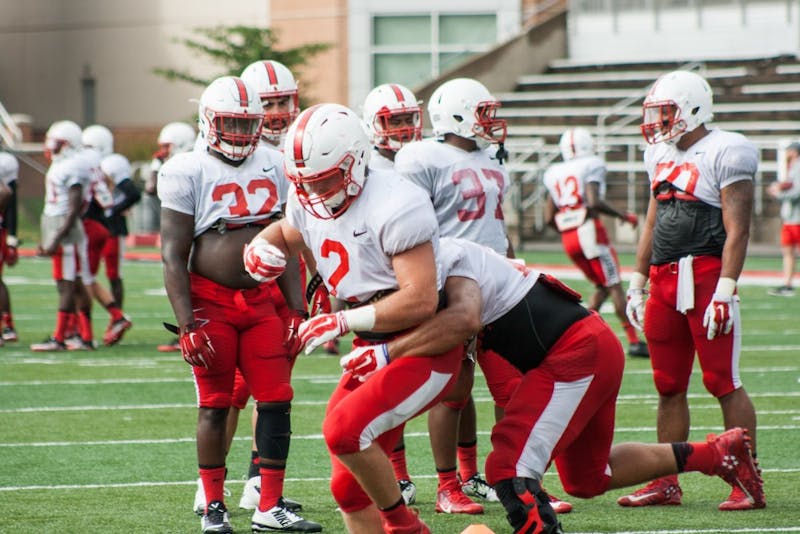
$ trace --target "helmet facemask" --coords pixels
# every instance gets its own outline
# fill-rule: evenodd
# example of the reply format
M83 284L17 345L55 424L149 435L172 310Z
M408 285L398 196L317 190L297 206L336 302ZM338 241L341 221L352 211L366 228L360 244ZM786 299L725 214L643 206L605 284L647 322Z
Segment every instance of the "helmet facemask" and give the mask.
M485 101L477 104L475 110L475 115L476 121L473 125L472 130L476 137L486 140L493 144L504 143L507 133L507 124L505 120L496 118L497 109L502 105L497 101Z
M209 128L206 141L211 148L233 161L238 161L246 158L253 152L258 144L261 135L264 119L263 115L259 114L218 112L207 108L203 113L208 122Z
M382 107L375 115L372 125L374 132L374 145L380 148L395 152L409 142L422 140L422 121L420 108L404 108L392 110L387 107Z
M657 102L646 102L643 107L643 119L641 127L641 131L646 141L650 144L654 144L662 142L677 143L687 130L687 126L686 121L682 118L679 106L674 101L659 101Z
M353 169L355 162L355 158L352 154L346 153L336 166L319 173L302 176L293 176L286 172L287 177L295 185L298 199L301 205L314 216L321 219L335 219L347 210L346 209L361 192L363 181L359 184L353 177ZM325 182L330 182L329 186Z

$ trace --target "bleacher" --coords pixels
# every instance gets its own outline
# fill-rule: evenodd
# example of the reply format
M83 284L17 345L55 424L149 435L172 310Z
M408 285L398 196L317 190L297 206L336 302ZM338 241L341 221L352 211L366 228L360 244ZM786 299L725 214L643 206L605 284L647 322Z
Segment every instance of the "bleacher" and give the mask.
M779 149L787 138L800 137L800 59L786 55L764 58L711 60L686 63L663 61L612 64L582 64L561 60L553 61L544 74L520 76L515 91L497 94L503 105L498 115L508 121L508 149L511 155L508 166L517 186L512 196L516 212L510 216L510 225L523 229L521 240L539 239L554 235L542 225L543 192L540 182L541 173L558 155L558 141L562 132L571 126L585 126L593 133L608 163L608 198L614 203L642 214L647 204L647 178L642 165L642 155L645 145L639 130L642 101L651 83L661 74L681 68L693 69L708 79L714 91L714 117L713 126L743 133L759 147L761 156L754 210L757 222L775 219L777 204L768 200L764 192L766 185L777 177Z

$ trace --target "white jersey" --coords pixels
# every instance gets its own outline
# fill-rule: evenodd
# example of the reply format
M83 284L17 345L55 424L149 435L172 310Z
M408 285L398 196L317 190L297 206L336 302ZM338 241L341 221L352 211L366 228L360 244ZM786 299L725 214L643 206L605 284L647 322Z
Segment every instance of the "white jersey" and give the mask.
M499 254L488 248L464 239L442 237L440 241L440 256L446 276L458 276L468 278L477 282L480 288L482 300L481 322L484 326L493 322L506 314L523 299L528 292L537 282L539 272Z
M18 179L19 169L19 164L17 158L12 154L4 152L0 152L0 182L7 186L14 182Z
M116 187L123 181L132 177L132 169L129 161L125 156L115 153L107 156L101 161L101 169L113 182Z
M380 292L398 289L398 283L392 266L391 257L428 241L432 242L434 253L438 254L438 225L431 205L423 191L392 171L371 170L360 194L344 213L335 219L321 219L312 215L301 206L293 188L290 194L286 212L288 222L301 233L317 264L317 269L331 295L352 303L366 302ZM441 289L443 280L440 265L437 261L437 288Z
M606 164L600 157L594 156L578 157L568 161L553 164L544 173L543 182L556 207L560 209L582 207L586 205L586 191L589 183L597 183L599 187L599 193L601 198L605 197L606 187Z
M509 190L509 175L500 162L492 157L492 149L467 152L449 144L438 142L434 138L408 144L399 150L395 158L395 170L424 189L432 201L439 222L441 235L451 237L461 237L487 246L502 254L506 253L508 246L506 229L502 209L503 196Z
M743 180L753 180L758 167L759 159L757 148L741 134L712 128L709 133L684 152L671 143L661 143L649 146L644 153L644 164L649 176L651 190L655 190L663 183L669 183L675 188L717 208L721 208L721 189L733 183Z
M193 216L195 237L216 226L221 232L227 227L264 221L280 213L287 199L288 183L283 172L283 156L276 150L259 146L238 168L225 162L207 152L188 152L175 155L165 162L158 174L158 194L162 207Z
M84 194L90 187L92 175L92 169L86 157L79 152L73 152L67 154L56 156L52 162L45 176L45 202L43 214L47 216L63 216L68 214L70 206L69 199L69 189L75 185L80 185L83 189Z
M99 151L93 148L84 148L79 153L89 170L90 176L90 186L84 189L84 209L86 209L93 198L104 209L110 207L113 203L112 194L104 177L101 166L103 158Z
M373 170L394 170L394 162L383 155L377 150L378 149L374 147L370 155L369 164L369 168Z

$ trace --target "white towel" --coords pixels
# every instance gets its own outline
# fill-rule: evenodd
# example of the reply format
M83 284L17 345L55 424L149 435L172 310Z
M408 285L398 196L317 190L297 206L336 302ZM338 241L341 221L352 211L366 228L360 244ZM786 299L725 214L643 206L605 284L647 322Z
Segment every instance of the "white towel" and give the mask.
M694 288L693 265L693 255L689 255L682 258L678 262L678 275L677 286L676 309L685 315L688 310L694 309Z

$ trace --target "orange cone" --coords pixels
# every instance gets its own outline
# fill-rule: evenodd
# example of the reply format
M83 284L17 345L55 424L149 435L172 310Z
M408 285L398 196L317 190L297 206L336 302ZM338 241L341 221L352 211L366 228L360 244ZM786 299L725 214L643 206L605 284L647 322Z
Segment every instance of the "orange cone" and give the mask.
M460 533L462 534L495 534L490 528L483 524L472 524Z

